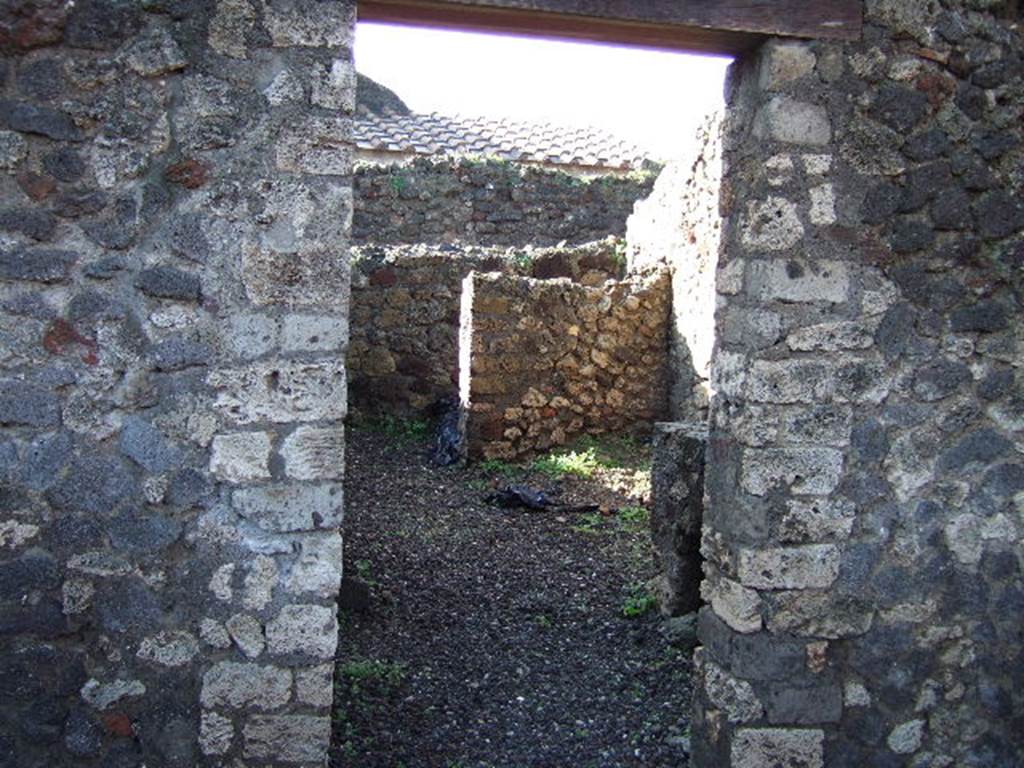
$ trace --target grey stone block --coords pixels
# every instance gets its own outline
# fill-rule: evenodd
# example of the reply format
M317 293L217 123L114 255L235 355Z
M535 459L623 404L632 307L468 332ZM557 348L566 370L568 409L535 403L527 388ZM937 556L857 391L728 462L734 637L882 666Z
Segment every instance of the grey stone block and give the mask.
M57 220L53 215L45 211L29 208L11 208L0 211L0 230L18 233L38 241L45 241L50 239L55 229Z
M76 182L85 174L86 165L80 154L74 149L70 147L61 147L43 156L42 161L43 167L48 174L59 181L66 182Z
M1008 314L1006 306L1000 302L992 300L983 300L957 310L951 315L950 321L951 329L956 332L972 332L991 333L1005 329L1008 324Z
M78 258L78 254L68 250L37 248L0 252L0 280L20 280L45 283L59 283L67 281L69 271Z
M68 752L79 758L90 758L99 754L102 747L103 731L85 710L75 708L66 720L64 728L64 745Z
M47 590L55 588L60 585L60 575L56 561L49 553L39 550L30 550L18 558L7 562L0 563L0 600L20 601L34 590Z
M213 353L208 345L183 337L172 337L157 344L150 350L150 359L155 370L168 372L182 370L186 368L204 366L209 365Z
M121 513L106 526L111 543L115 549L138 553L153 553L167 548L179 538L182 528L181 523L161 515L144 515L134 510L128 510Z
M0 101L0 127L24 133L36 134L60 141L83 141L85 137L69 115L54 109L14 100L4 99Z
M701 559L700 552L701 528L703 513L705 451L707 442L707 427L699 424L661 423L656 425L653 441L651 532L660 563L663 582L661 609L672 616L696 611L700 604Z
M1013 444L1001 434L992 429L982 428L971 432L963 437L952 447L943 452L940 456L936 466L941 471L949 471L962 469L973 463L988 464L1011 453L1013 449Z
M59 397L53 391L18 380L8 379L0 379L0 425L9 426L22 426L52 428L60 425L61 418Z
M243 517L250 520L264 530L274 532L285 532L334 528L341 524L343 511L342 486L338 484L304 485L282 483L265 487L238 489L233 492L232 499L236 511Z
M119 442L121 452L149 472L164 472L178 465L182 458L181 451L165 439L161 432L150 423L136 416L129 416L124 420Z
M906 134L915 128L926 116L929 110L928 97L922 92L901 86L887 83L880 88L869 111L873 117L899 133Z
M83 512L95 515L110 515L122 505L133 498L137 489L135 480L124 461L112 455L101 453L86 453L72 462L65 475L46 492L46 498L55 508L63 512Z
M185 301L199 301L201 293L200 277L166 265L144 269L136 279L136 287L144 293L154 297Z
M769 722L780 725L804 725L839 722L842 712L842 692L840 686L834 683L809 687L793 687L785 683L777 683L770 685L763 698Z

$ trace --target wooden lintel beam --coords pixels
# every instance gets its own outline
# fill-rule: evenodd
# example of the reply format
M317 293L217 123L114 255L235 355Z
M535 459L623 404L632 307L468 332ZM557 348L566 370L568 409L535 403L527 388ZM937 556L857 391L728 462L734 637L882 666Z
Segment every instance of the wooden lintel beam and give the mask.
M707 52L735 55L752 47L764 35L833 39L855 39L861 35L861 0L643 0L422 0L358 0L359 18L363 20L639 46L653 48Z

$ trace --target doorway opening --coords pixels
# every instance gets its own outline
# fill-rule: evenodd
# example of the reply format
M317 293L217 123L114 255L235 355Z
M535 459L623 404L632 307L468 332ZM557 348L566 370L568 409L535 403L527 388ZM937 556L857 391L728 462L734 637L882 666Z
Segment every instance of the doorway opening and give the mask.
M357 65L361 70L354 201L350 370L353 420L349 437L345 573L332 754L338 765L634 764L677 765L688 753L690 679L699 568L699 486L680 491L679 462L693 465L689 481L700 483L702 455L700 430L706 411L717 231L706 215L716 215L718 123L678 120L670 144L693 132L704 138L677 151L638 149L650 136L608 142L615 131L543 130L484 116L428 114L412 96L364 67L363 42L377 33L365 27L357 33ZM607 68L599 100L618 102L622 128L659 122L639 116L626 97L658 76L641 69L611 82ZM430 463L432 421L446 416L463 441L452 456L469 464L438 468ZM481 110L485 93L497 92L506 110L514 98L506 84L491 82L466 101ZM521 64L548 45L530 41L516 59L515 80L526 80ZM648 101L674 102L682 97L660 85L648 91ZM392 39L390 51L419 62L411 41ZM587 68L593 47L574 46L570 61ZM717 62L710 92L720 99L725 62ZM427 32L434 51L457 45ZM500 54L472 54L479 69ZM652 499L652 464L664 477ZM444 156L451 144L462 146L461 156ZM483 44L495 49L507 43L492 36ZM569 84L562 99L587 86ZM536 79L531 101L542 99Z

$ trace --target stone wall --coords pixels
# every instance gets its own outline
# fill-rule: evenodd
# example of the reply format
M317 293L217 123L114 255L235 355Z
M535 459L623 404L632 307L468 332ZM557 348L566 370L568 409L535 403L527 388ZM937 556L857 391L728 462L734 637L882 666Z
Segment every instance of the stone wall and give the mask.
M542 280L492 273L470 275L463 291L460 381L461 399L467 405L466 424L467 449L471 457L508 459L559 445L581 435L647 429L667 412L667 344L670 295L667 271L592 288L562 279Z
M734 66L729 85L723 189L724 242L717 278L719 301L704 515L705 607L701 617L695 759L700 766L1011 766L1024 754L1023 646L1021 642L1024 410L1020 312L1024 227L1024 73L1020 29L996 18L1003 3L868 1L863 41L847 43L769 43Z
M352 332L347 358L350 403L360 414L422 412L442 398L455 395L458 388L458 334L462 283L471 271L516 274L541 278L564 277L584 285L599 285L622 276L622 242L614 237L576 247L512 249L474 246L362 246L353 248L351 310Z
M667 164L658 177L650 195L637 203L627 222L627 254L629 271L642 271L657 265L667 265L672 275L672 328L670 344L672 374L671 415L677 420L704 421L707 416L711 356L714 339L715 278L721 232L721 217L719 213L719 191L721 184L721 114L708 116L700 128L688 154ZM727 332L743 334L750 331L730 327Z
M649 194L655 176L654 172L640 172L622 176L611 175L585 179L560 171L494 160L417 158L409 165L362 164L355 170L353 236L356 243L389 244L439 244L456 242L480 245L553 246L563 241L576 244L625 233L625 223L635 201Z
M700 550L704 499L704 481L707 429L705 421L695 422L662 422L655 425L652 442L650 529L659 567L657 596L662 613L672 616L692 613L701 606L700 589L702 574Z
M322 765L327 747L341 557L345 319L347 298L346 250L351 204L349 136L354 84L351 56L354 3L304 0L139 3L83 0L4 4L0 23L0 580L0 766L75 766Z

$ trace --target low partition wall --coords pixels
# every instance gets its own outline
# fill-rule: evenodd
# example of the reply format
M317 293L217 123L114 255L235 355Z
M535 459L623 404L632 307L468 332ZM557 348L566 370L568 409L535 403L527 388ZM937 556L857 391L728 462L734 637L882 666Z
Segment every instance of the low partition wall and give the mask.
M563 444L581 435L647 429L667 413L667 352L671 295L667 270L594 288L563 279L539 280L501 273L470 274L463 291L460 386L462 401L467 410L466 434L470 458L512 458Z
M487 248L475 246L367 246L353 249L350 344L347 359L352 407L362 413L412 413L424 410L443 397L455 394L458 380L457 346L460 295L464 278L472 271L528 275L539 278L565 278L588 285L597 285L618 277L622 267L622 242L614 237L571 248Z

